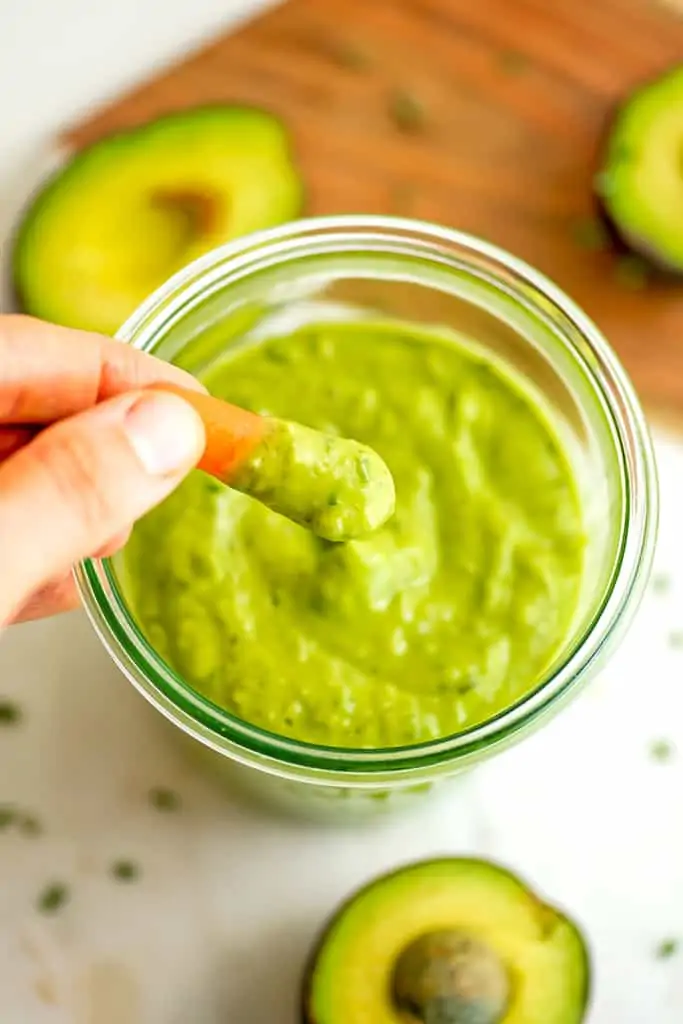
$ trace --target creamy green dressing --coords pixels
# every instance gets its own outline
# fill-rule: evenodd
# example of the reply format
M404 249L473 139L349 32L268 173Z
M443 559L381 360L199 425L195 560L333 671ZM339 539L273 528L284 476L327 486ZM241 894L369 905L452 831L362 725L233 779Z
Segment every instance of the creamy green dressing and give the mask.
M390 471L376 452L354 440L323 433L300 424L269 417L264 438L229 478L232 487L260 501L270 509L311 530L320 537L336 542L356 539L374 531L393 514L395 506L395 487Z
M566 639L579 597L586 543L574 471L537 397L502 365L456 338L396 324L333 323L306 327L288 336L235 350L205 378L211 392L233 403L335 435L354 438L379 453L391 472L396 488L396 512L382 527L362 539L335 544L197 471L137 526L125 551L125 580L132 607L149 642L198 691L232 713L263 728L311 742L359 749L410 744L458 732L508 707L534 688ZM307 487L298 467L295 488Z

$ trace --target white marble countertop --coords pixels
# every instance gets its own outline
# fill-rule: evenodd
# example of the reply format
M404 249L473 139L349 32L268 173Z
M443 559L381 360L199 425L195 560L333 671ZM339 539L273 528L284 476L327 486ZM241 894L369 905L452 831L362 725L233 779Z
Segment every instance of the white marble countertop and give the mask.
M40 837L0 828L0 1022L9 1024L295 1024L297 987L304 955L320 925L339 899L373 874L414 858L446 853L480 853L504 862L581 921L593 949L595 989L589 1024L678 1024L683 1018L683 552L679 537L683 511L683 444L657 438L662 486L662 524L654 585L620 653L587 693L533 738L467 777L454 794L373 828L321 829L272 818L237 804L182 762L166 726L116 672L81 615L13 629L0 641L0 697L14 699L24 711L20 723L0 728L0 805L14 802L38 817L44 829ZM9 223L18 184L55 128L90 101L103 98L228 20L262 4L222 0L120 0L109 6L78 0L21 0L0 12L0 130L4 163L0 180L0 223ZM68 883L71 898L58 915L37 912L38 896L52 880ZM148 791L155 785L170 786L183 797L178 812L165 815L149 806ZM110 867L117 858L131 858L140 868L140 878L127 884L113 880ZM680 951L669 959L657 958L660 942L680 938ZM651 751L659 740L671 745L671 757L659 761Z

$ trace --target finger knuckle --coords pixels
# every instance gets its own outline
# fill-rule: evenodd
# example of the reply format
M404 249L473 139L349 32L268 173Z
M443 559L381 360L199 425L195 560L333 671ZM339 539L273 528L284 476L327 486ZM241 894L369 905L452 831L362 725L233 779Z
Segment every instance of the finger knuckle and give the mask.
M26 399L26 388L16 372L16 366L20 364L21 354L19 350L22 332L26 329L28 318L20 314L7 314L0 316L0 419L11 422L19 418Z
M40 462L42 471L49 481L49 491L58 506L66 507L70 516L75 517L81 529L89 535L97 538L109 536L114 518L114 503L110 488L103 486L102 476L95 452L86 435L80 432L62 429L58 426L45 432L35 444L35 454Z

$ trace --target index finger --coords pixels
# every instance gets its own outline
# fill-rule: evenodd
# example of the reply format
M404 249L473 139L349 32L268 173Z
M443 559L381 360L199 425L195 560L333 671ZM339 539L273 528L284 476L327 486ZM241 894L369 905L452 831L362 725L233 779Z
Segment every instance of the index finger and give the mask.
M49 423L78 413L102 400L132 389L140 389L155 383L169 382L201 390L201 385L190 375L165 362L121 342L94 333L72 330L20 315L0 315L0 423L25 424Z

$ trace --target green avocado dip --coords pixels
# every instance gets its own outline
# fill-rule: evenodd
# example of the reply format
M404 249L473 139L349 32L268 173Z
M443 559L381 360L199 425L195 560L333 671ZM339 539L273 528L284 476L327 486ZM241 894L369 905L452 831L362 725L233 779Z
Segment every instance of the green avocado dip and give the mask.
M579 599L586 543L578 490L571 464L537 395L503 364L456 336L403 325L353 322L307 326L290 335L235 349L204 379L211 392L237 405L362 442L378 453L388 466L396 486L396 513L376 531L349 543L333 543L201 473L194 472L175 493L138 523L124 552L123 579L133 612L152 647L196 690L234 715L268 730L314 743L350 748L375 748L412 744L459 732L512 705L535 687L567 638Z
M337 542L355 539L374 531L393 514L395 506L395 486L390 470L376 452L354 440L323 433L300 424L269 417L264 438L229 478L230 486L260 501L270 509L310 529L320 537Z

